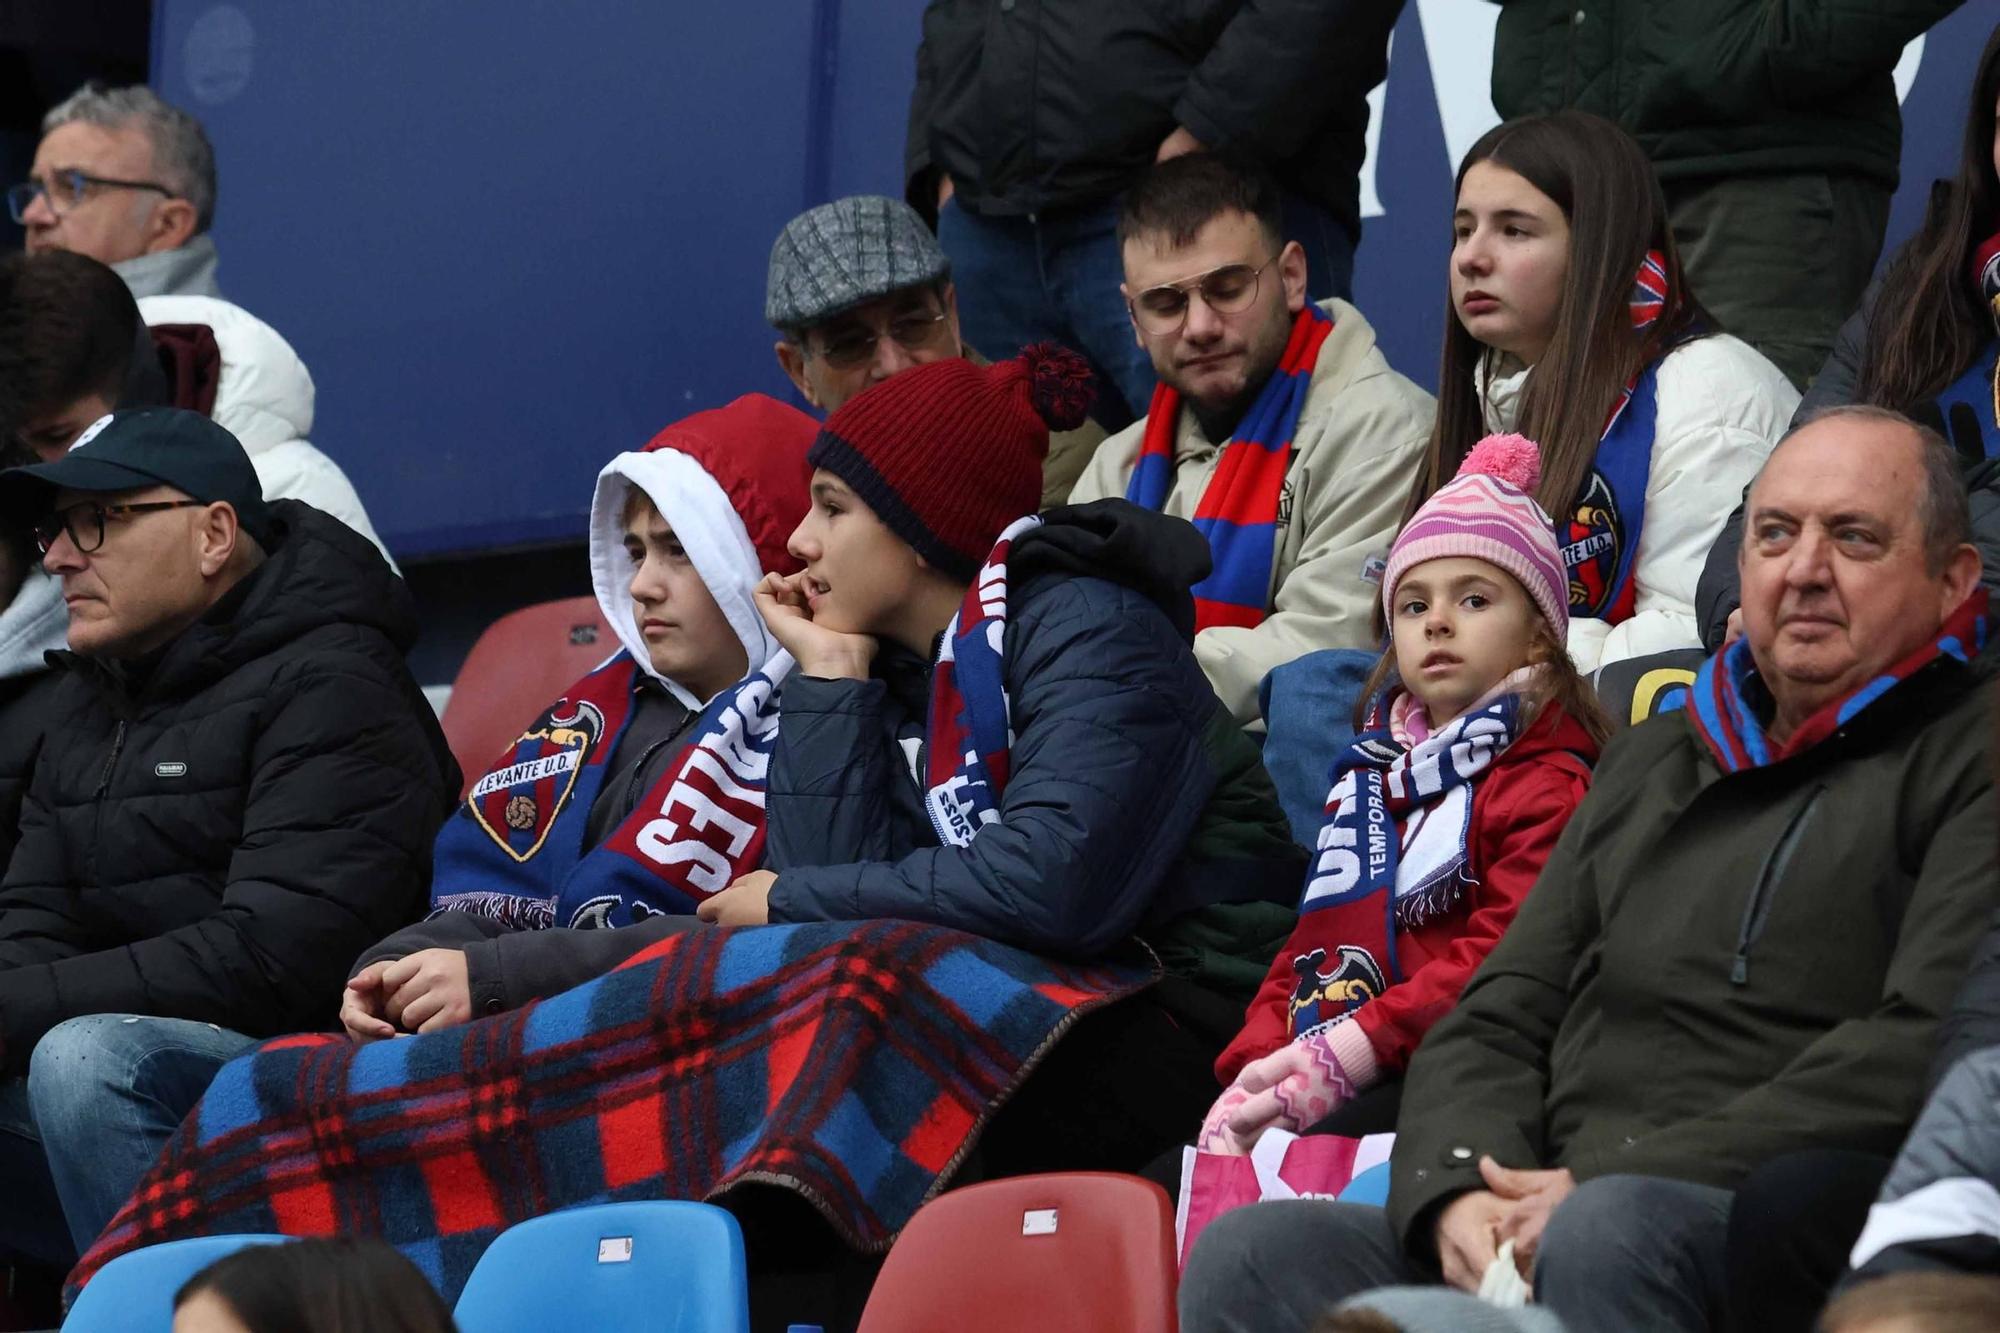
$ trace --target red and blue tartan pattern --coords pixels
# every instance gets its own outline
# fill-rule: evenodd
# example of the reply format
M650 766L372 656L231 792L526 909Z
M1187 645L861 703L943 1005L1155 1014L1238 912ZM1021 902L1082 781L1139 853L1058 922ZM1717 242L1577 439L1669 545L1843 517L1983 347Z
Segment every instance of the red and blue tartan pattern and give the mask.
M1221 454L1216 470L1198 499L1192 520L1209 544L1213 571L1193 588L1197 631L1220 626L1255 627L1268 613L1283 484L1291 459L1291 447L1322 345L1334 327L1331 317L1309 301L1296 317L1278 364ZM1127 500L1157 512L1171 491L1181 394L1163 381L1156 387L1144 425L1140 448L1126 492Z
M407 1256L452 1300L478 1257L505 1226L564 1207L635 1198L713 1199L746 1181L790 1187L816 1206L851 1247L878 1252L955 1170L977 1131L1079 1015L1143 989L1158 975L1150 961L1083 966L1058 963L957 931L903 921L696 930L665 940L600 979L521 1009L444 1032L359 1046L329 1034L278 1038L225 1066L148 1176L70 1276L74 1292L115 1256L173 1238L234 1232L379 1235Z

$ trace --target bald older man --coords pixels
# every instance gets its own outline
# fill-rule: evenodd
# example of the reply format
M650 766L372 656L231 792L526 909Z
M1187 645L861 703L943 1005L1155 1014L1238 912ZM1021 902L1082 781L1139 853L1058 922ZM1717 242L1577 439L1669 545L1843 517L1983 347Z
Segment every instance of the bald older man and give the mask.
M1302 1329L1330 1302L1379 1285L1430 1279L1476 1289L1506 1242L1537 1298L1575 1329L1706 1329L1724 1324L1728 1219L1739 1189L1759 1168L1812 1148L1891 1154L1915 1115L1935 1034L1996 899L1987 694L1998 654L1984 652L1987 602L1954 456L1938 436L1879 408L1843 408L1814 419L1781 443L1752 487L1742 552L1745 635L1703 666L1686 709L1635 727L1606 750L1594 783L1511 929L1415 1058L1407 1077L1387 1209L1311 1202L1261 1205L1224 1216L1199 1241L1181 1287L1184 1329Z

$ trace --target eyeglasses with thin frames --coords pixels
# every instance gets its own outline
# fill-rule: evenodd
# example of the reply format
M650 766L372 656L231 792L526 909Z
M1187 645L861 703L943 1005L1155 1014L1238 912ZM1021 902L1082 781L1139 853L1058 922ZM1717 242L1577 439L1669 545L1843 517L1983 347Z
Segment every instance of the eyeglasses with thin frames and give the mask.
M167 198L175 198L174 191L157 182L125 180L96 176L77 169L65 169L52 172L46 181L32 179L9 187L6 193L9 215L16 224L24 224L26 212L38 196L46 196L53 211L60 217L84 202L90 189L135 189L155 192Z
M1205 305L1219 315L1233 315L1248 309L1256 299L1261 275L1278 257L1274 256L1256 267L1241 263L1222 266L1178 283L1166 284L1145 289L1128 301L1128 308L1141 331L1156 336L1177 332L1185 323L1193 294L1198 293Z
M886 335L907 351L918 352L932 349L944 332L947 312L940 310L913 312L897 316L887 324ZM845 371L873 362L882 334L868 328L856 328L822 344L816 353L831 367ZM803 344L809 354L814 354L809 341Z
M78 552L89 555L100 549L105 537L107 520L187 507L202 506L209 502L191 499L110 505L82 502L56 510L36 524L33 536L42 555L47 555L59 533L66 532Z

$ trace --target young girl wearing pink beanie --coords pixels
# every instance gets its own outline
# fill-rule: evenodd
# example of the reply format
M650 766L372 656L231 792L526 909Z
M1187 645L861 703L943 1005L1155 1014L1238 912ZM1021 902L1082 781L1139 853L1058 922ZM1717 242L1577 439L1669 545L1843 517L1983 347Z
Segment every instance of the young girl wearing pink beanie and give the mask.
M1382 585L1391 643L1362 698L1376 701L1334 767L1325 817L1299 906L1299 921L1248 1009L1244 1027L1216 1064L1226 1089L1203 1123L1201 1148L1242 1153L1271 1125L1303 1131L1350 1107L1326 1129L1350 1134L1392 1129L1401 1073L1429 1027L1446 1012L1512 920L1584 791L1607 726L1564 649L1569 617L1567 577L1549 519L1532 498L1539 476L1539 449L1521 436L1481 440L1456 475L1414 514L1392 547Z

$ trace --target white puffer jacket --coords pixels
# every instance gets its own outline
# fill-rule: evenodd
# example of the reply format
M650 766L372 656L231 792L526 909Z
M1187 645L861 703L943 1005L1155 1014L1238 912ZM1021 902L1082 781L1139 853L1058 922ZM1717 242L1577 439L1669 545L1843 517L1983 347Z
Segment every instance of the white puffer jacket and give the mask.
M1701 647L1695 602L1697 584L1711 544L1745 488L1786 429L1800 396L1776 366L1744 341L1718 333L1683 343L1661 361L1657 379L1657 417L1643 523L1634 569L1636 596L1634 615L1615 626L1601 619L1572 619L1567 646L1578 670L1587 673L1614 662L1671 650ZM1515 430L1522 390L1530 371L1514 358L1490 356L1480 372L1484 424L1490 433Z
M316 392L309 372L290 344L273 328L233 303L211 297L166 295L142 298L138 303L146 325L200 325L210 328L223 361L212 418L240 439L260 478L266 499L294 498L336 517L375 544L390 558L351 483L335 462L309 442Z

